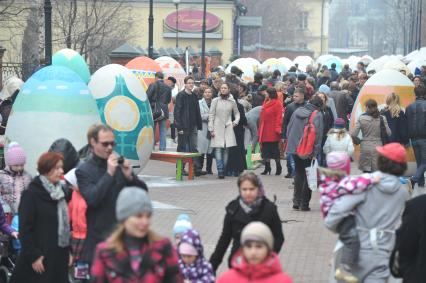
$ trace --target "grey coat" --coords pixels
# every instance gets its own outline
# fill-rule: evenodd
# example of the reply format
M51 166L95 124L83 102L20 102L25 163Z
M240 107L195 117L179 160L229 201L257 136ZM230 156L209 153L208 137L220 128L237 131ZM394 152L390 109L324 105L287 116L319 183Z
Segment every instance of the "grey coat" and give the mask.
M290 120L287 130L287 136L288 140L286 152L291 154L295 154L298 146L303 136L305 126L308 122L310 116L315 109L316 109L314 105L309 103L304 106L297 109L293 114ZM321 142L322 143L324 123L322 114L319 110L313 121L316 131L316 135L314 147L314 151L313 155L317 156L322 150Z
M254 149L255 148L258 141L258 128L260 115L262 107L263 106L258 106L253 108L249 111L246 114L247 123L247 127L250 131L252 148Z
M360 258L357 266L352 267L353 274L359 278L361 282L384 282L391 275L388 267L390 254L393 248L395 239L394 230L398 227L405 204L409 197L408 189L402 185L398 177L380 172L373 173L381 175L381 179L379 183L374 185L368 190L362 193L343 196L334 203L325 219L325 224L330 230L335 230L340 222L349 215L354 213L360 242ZM373 229L377 229L375 234Z
M378 154L376 150L376 146L382 146L382 143L380 133L380 118L373 118L371 115L364 114L359 117L354 129L351 132L351 136L357 137L361 131L362 136L361 147L361 151L359 163L359 169L362 171L372 172L377 170L377 160ZM391 131L388 125L386 118L382 115L388 136L391 136Z
M209 114L209 118L208 127L210 132L214 132L214 136L211 140L211 148L227 148L232 147L237 145L235 136L233 126L238 124L240 119L240 114L237 105L235 101L230 94L226 100L221 97L214 98L212 102ZM232 114L234 114L235 119L232 122Z
M210 153L212 152L212 148L210 146L210 141L207 137L208 129L209 113L210 109L207 104L207 103L204 98L200 100L199 99L199 104L202 123L202 130L198 130L198 139L197 148L199 153L204 154Z

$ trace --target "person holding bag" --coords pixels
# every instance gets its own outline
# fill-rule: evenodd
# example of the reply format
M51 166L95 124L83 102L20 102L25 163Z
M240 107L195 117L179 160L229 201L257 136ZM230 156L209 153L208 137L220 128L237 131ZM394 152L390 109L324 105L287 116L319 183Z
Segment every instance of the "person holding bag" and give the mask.
M159 151L166 151L166 137L167 133L166 122L169 117L168 105L171 101L172 94L171 93L171 88L165 84L163 80L164 76L162 72L157 72L155 75L155 82L149 86L147 92L148 98L150 102L151 107L154 121L155 121L155 125L154 129L159 126L160 138L160 142Z
M359 139L357 134L362 133L361 147L361 151L359 163L359 169L365 173L369 173L377 170L377 160L378 154L375 147L384 145L383 138L384 131L389 136L391 135L391 131L388 125L386 118L380 115L377 102L377 101L370 99L365 102L366 112L359 117L354 129L351 131L351 135L354 140Z

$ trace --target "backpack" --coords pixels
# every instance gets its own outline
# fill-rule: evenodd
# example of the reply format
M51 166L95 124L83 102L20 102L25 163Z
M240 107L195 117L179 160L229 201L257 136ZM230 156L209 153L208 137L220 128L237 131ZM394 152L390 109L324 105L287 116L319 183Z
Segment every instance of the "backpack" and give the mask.
M314 150L314 146L316 137L316 129L313 123L315 117L318 112L318 110L316 110L312 112L306 125L305 124L303 135L296 149L296 153L300 158L305 159L311 157Z

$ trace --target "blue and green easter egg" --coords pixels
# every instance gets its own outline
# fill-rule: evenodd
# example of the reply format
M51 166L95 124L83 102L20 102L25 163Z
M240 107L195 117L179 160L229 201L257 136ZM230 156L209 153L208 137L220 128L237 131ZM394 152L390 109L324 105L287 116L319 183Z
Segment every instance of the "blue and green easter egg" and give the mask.
M153 147L154 138L153 131L154 124L150 105L146 93L137 77L128 69L123 66L115 64L110 64L101 68L93 74L89 84L89 88L93 96L96 100L102 122L108 125L114 129L115 139L116 144L115 151L126 158L133 161L138 161L141 170L149 160Z
M55 53L52 58L52 65L59 66L63 66L68 68L77 73L86 84L90 81L90 73L89 68L83 57L77 52L71 49L62 49Z
M36 173L36 163L40 155L48 150L50 146L56 139L63 138L69 139L77 150L87 144L86 134L88 129L92 124L101 122L96 103L84 81L74 72L64 66L48 66L39 70L25 82L18 95L12 109L6 130L6 135L9 140L18 142L23 148L27 154L27 163L26 168L32 173Z

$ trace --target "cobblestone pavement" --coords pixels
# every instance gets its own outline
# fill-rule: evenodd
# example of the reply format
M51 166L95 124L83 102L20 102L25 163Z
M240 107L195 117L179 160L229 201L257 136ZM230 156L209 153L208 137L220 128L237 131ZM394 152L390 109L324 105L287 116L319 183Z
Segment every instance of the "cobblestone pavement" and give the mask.
M223 180L218 180L216 175L202 176L193 181L177 182L173 180L175 168L173 164L155 161L150 161L141 174L142 178L147 182L150 188L150 194L153 200L158 202L156 206L160 205L164 209L156 209L153 222L154 229L162 235L172 237L172 228L178 214L184 212L188 213L192 219L194 227L200 232L207 257L211 255L221 232L226 204L237 196L238 192L235 177L228 177ZM301 283L313 283L328 282L329 269L332 250L335 244L336 236L327 230L323 225L322 217L320 213L318 198L318 193L314 193L311 203L312 211L308 212L293 211L291 202L293 191L290 179L284 179L283 175L279 176L272 175L261 177L265 186L267 197L272 200L276 196L279 213L282 220L286 221L283 225L285 240L283 248L280 254L283 269L294 278L294 282ZM227 255L220 268L219 273L227 269L226 263ZM176 209L172 209L164 204L176 206ZM256 170L256 173L260 173L262 168Z

